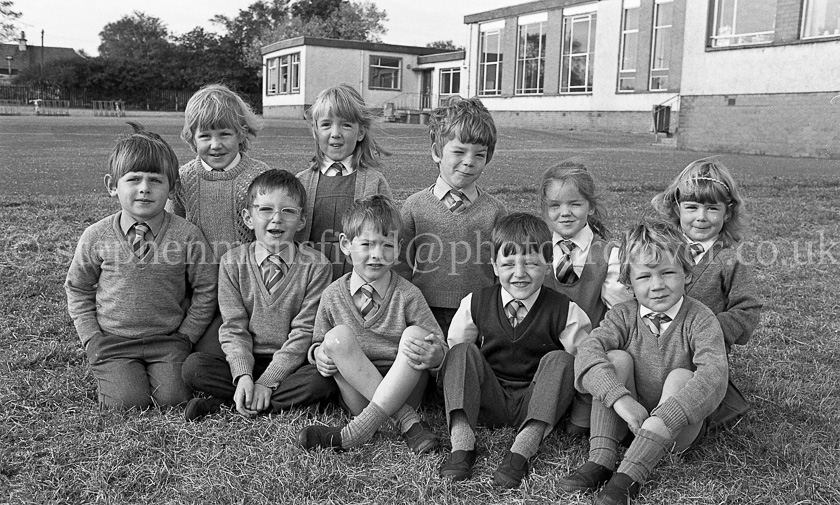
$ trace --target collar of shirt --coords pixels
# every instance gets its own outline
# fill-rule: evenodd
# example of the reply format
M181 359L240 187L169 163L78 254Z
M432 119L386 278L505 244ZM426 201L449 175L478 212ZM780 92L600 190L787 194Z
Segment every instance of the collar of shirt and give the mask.
M711 250L718 239L718 235L712 238L705 241L700 242L696 242L689 240L689 243L698 243L703 246L704 250L703 253L699 254L695 259L695 264L699 263L706 254Z
M570 239L576 246L572 251L571 256L572 264L576 274L580 276L585 265L588 252L595 234L587 223L577 234ZM558 242L566 239L556 232L553 232L552 239L554 246L554 257L552 263L555 269L560 260L560 252Z
M235 159L226 167L220 171L225 171L230 170L236 167L241 160L241 153L237 153ZM211 172L215 170L202 160L200 160L203 167L206 171Z
M152 234L155 238L160 231L165 217L165 212L161 212L156 216L145 222L150 228ZM127 237L133 225L138 222L128 216L125 212L121 212L120 219L120 227L124 235Z
M261 266L268 256L275 253L271 252L259 242L256 242L255 247L255 258L257 265ZM290 266L294 260L295 256L295 247L289 244L277 253L287 266Z
M433 195L439 200L443 200L447 193L453 188L439 176L432 188ZM460 190L468 199L470 203L474 203L478 197L478 190L476 184L474 183Z
M386 293L391 280L391 276L394 273L389 271L388 274L383 276L370 284L374 289L375 294L378 295L379 299L374 301L381 302L384 298L384 294ZM350 283L350 292L351 296L355 296L358 292L362 285L367 284L367 282L357 274L355 270L351 272Z
M352 162L353 155L351 155L342 160L338 161L344 166L344 169L348 172L344 175L352 175L355 171ZM331 166L336 161L324 156L320 168L320 174L325 175L327 171Z
M529 313L534 304L541 291L541 288L527 298L519 301L522 302ZM501 296L502 306L505 307L508 303L515 298L502 287L501 292Z
M676 317L684 301L684 297L681 297L678 302L674 304L671 308L664 312L664 314L670 317L672 321L664 321L660 324L661 332L662 334L667 329ZM654 313L654 311L640 304L639 305L639 313L642 318L648 314Z

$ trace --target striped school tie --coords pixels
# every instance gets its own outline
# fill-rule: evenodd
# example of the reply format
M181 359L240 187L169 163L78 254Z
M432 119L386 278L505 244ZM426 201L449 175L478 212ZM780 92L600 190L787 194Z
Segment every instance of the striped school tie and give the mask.
M141 258L145 255L149 248L149 244L146 238L146 234L150 231L150 227L145 223L134 223L134 238L132 244L133 253L139 258Z
M507 314L509 322L514 329L522 320L527 314L524 304L520 301L515 299L508 302L505 307Z
M576 247L575 243L569 240L562 240L557 242L557 244L561 251L561 256L558 264L555 270L555 276L559 284L571 284L577 281L578 277L574 270L571 258L571 252Z
M445 199L448 206L448 210L456 215L459 214L465 210L468 200L465 194L460 191L455 189L452 189L446 194Z
M367 319L368 315L372 315L377 310L377 304L373 298L373 288L368 282L359 288L362 293L362 297L360 311L363 319Z
M672 321L671 317L663 313L649 313L644 316L648 322L648 325L652 333L657 336L661 336L661 327L662 323Z
M699 256L705 252L703 245L698 243L690 243L689 248L692 258L696 264Z
M286 266L282 259L277 255L269 255L263 262L261 267L264 283L270 295L274 289L286 273Z
M343 175L345 169L342 163L338 162L335 162L328 168L325 174L330 177Z

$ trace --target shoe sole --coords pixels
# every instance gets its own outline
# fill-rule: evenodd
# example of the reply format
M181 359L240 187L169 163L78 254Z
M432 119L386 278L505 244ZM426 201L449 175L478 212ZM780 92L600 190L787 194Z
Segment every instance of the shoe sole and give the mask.
M420 443L419 443L417 447L411 447L412 451L417 454L424 454L429 453L434 451L438 448L439 444L436 439L427 439Z
M470 471L465 472L458 470L441 470L438 475L442 478L448 479L454 482L468 480L472 478L472 472Z
M496 485L508 488L513 489L520 487L522 481L514 478L503 473L496 472L494 475L493 480Z
M596 486L590 486L574 485L559 483L558 486L561 490L571 493L578 492L584 493L593 492L599 489L603 484L603 483Z

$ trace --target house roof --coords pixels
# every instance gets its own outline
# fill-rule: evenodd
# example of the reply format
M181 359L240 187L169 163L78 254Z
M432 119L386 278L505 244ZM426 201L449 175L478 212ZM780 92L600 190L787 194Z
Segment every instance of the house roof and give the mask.
M592 3L597 2L601 0L540 0L512 6L500 8L492 10L464 16L464 24L472 24L511 17L536 12L551 10L574 5Z
M331 39L302 36L271 43L261 48L261 54L265 55L269 53L288 48L300 46L316 46L374 51L420 55L428 55L448 52L450 50L424 47L399 45L358 41Z
M18 43L10 44L5 43L0 45L0 65L6 69L8 62L7 57L12 55L11 68L19 70L32 66L39 65L42 60L42 49L44 63L62 59L75 58L83 58L75 50L71 48L40 46L26 45L26 51L20 51Z
M457 50L459 51L454 51L437 54L420 56L418 58L418 64L427 64L451 61L460 61L464 60L466 54L464 50Z

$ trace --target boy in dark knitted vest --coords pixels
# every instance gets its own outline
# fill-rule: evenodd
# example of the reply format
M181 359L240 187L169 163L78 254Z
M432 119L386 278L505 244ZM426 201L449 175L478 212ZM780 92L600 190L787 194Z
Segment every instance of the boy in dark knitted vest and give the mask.
M324 292L318 309L309 361L316 364L322 376L334 378L339 390L342 406L356 417L345 427L308 426L299 433L299 444L306 449L327 447L341 450L366 443L389 418L393 419L409 447L418 454L434 450L438 444L437 438L421 420L416 411L428 383L429 369L439 367L445 354L446 345L441 332L419 289L391 271L399 249L400 213L388 197L376 195L358 200L343 216L340 246L353 263L353 271L333 282Z
M212 251L198 228L184 219L164 211L167 199L176 188L178 180L178 160L173 150L161 137L133 123L134 133L118 141L109 159L105 184L110 195L118 197L122 210L88 227L83 233L68 271L65 284L68 308L98 384L100 404L105 407L145 409L152 406L167 407L186 403L192 394L181 378L182 365L192 346L203 334L215 311L217 269Z
M491 262L489 239L494 222L506 212L504 204L478 187L477 183L486 165L493 158L497 135L492 116L477 97L450 102L448 106L437 108L431 114L430 133L433 160L439 167L439 176L435 184L412 195L404 202L401 211L404 225L398 272L420 288L445 335L461 300L472 291L493 285L495 280Z
M620 250L620 281L632 288L637 299L616 305L607 314L604 320L579 347L575 365L576 388L593 395L589 461L560 480L560 487L568 492L593 491L608 482L594 502L600 505L624 504L637 495L641 486L661 459L670 451L682 451L700 442L704 433L705 421L722 400L727 389L728 369L722 330L712 311L695 299L685 296L685 284L691 280L692 261L688 246L675 228L664 222L645 222L634 227L626 236ZM626 436L628 427L634 438L615 474L619 442Z
M542 220L527 213L515 213L498 219L492 233L493 255L492 266L501 284L474 291L463 299L450 327L448 341L450 348L440 372L453 451L439 468L441 477L459 480L470 478L476 455L474 431L478 422L491 427L514 426L519 430L513 444L494 473L494 483L515 489L529 471L529 461L566 411L574 397L573 368L575 349L590 331L590 320L581 308L564 295L542 285L552 257L551 232Z
M219 410L223 404L234 403L240 413L250 416L328 401L335 392L335 382L321 376L314 365L306 363L307 351L312 342L313 326L320 297L331 280L331 267L324 256L308 246L294 242L294 236L304 223L302 212L306 202L305 188L294 175L284 170L269 170L257 176L249 186L247 207L242 210L242 220L248 228L254 230L256 241L230 250L222 257L219 275L219 305L224 319L218 333L224 357L211 353L195 352L184 362L183 375L185 382L195 390L209 394L210 398L196 398L190 401L185 411L186 420L193 421Z

